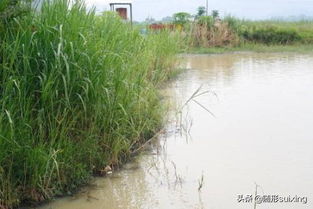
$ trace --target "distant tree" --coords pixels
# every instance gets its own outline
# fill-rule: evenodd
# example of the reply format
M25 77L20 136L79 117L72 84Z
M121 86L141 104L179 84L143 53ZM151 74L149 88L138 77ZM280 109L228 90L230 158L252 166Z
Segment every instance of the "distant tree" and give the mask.
M198 6L197 13L196 17L200 17L205 15L204 14L206 13L206 8L202 6L200 6L199 8Z
M173 17L169 16L162 18L162 20L161 21L165 23L168 23L173 22Z
M191 15L189 13L183 12L178 12L180 13L175 13L173 16L173 22L174 24L178 24L183 25L189 22L189 18L191 18Z
M213 19L215 19L219 17L219 11L217 10L212 10L212 15Z

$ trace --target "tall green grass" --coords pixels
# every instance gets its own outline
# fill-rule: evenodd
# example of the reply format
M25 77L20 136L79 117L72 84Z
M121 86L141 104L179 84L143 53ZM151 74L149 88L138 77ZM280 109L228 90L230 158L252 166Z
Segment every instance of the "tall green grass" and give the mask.
M128 157L130 152L151 136L159 128L162 121L162 109L157 89L170 75L178 45L174 36L165 32L143 36L110 12L97 17L93 11L88 11L82 2L78 1L71 5L65 0L56 0L44 4L40 11L32 12L25 16L13 18L0 32L0 179L0 208L10 208L23 204L34 203L75 190L80 185L86 182L90 176L110 164L117 164Z

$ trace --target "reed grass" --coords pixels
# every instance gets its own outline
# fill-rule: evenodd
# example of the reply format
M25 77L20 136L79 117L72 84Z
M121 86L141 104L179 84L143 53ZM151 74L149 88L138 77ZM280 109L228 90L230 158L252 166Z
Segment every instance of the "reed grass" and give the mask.
M93 10L87 10L82 0L71 4L65 0L45 1L40 11L30 13L22 17L15 17L0 30L0 190L0 208L12 208L24 204L33 204L55 196L70 193L82 184L86 183L92 174L96 174L108 165L116 165L129 157L130 153L152 136L161 127L163 111L157 89L171 75L178 45L175 35L164 32L144 36L110 12L97 17Z

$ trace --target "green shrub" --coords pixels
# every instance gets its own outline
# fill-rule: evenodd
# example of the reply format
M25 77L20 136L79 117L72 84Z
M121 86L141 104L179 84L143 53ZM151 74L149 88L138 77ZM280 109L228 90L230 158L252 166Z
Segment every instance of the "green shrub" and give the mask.
M209 29L213 27L214 25L214 18L211 16L201 16L197 21L197 23L203 26L205 26Z
M234 32L238 33L241 29L243 27L242 25L242 21L230 15L229 15L225 17L224 16L223 22L228 23L226 24L230 27L229 28L233 30L233 32Z
M175 13L173 16L173 22L174 24L184 26L185 24L189 23L191 16L189 13L183 12L178 12L180 13Z
M281 29L273 27L267 27L265 28L249 28L240 32L242 37L246 40L260 43L269 44L288 44L296 42L301 40L300 36L296 31L288 29Z

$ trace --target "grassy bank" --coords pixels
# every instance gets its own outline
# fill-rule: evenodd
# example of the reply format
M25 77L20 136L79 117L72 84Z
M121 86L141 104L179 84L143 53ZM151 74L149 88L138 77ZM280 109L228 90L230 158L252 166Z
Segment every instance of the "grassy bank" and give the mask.
M162 108L157 88L171 75L178 45L174 36L164 32L144 36L110 13L98 16L92 11L87 11L83 3L76 3L70 7L66 0L57 0L50 4L45 4L39 12L32 12L7 19L1 19L0 36L0 192L0 208L11 208L19 205L39 202L57 195L68 194L82 184L86 183L91 175L102 173L105 166L118 164L129 157L130 153L158 130L162 121Z
M275 45L255 44L241 44L243 45L232 47L194 47L188 48L182 51L182 53L186 53L205 54L219 54L223 53L242 52L250 51L253 52L266 52L270 53L283 52L306 53L313 53L313 44L303 45L305 44L287 45Z

